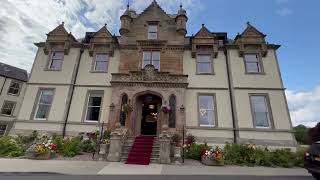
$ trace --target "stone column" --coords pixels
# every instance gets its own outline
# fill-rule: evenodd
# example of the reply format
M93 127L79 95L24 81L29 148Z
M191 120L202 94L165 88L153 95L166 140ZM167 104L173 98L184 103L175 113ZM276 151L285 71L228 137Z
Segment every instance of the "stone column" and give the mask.
M162 127L162 131L160 135L159 134L160 151L160 164L169 164L171 163L170 156L171 142L170 144L171 139L170 135L167 130L168 130L168 126L167 125L163 125Z
M120 161L124 137L126 132L126 129L121 127L120 123L116 123L116 129L111 134L110 143L109 152L107 158L108 161L117 162L119 162Z

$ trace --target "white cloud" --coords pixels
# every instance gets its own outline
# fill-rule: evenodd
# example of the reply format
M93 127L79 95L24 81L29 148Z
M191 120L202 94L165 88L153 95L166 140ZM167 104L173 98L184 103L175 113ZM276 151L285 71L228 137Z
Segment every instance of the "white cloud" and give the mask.
M118 30L120 23L119 17L122 14L126 7L127 0L22 0L1 0L0 13L0 61L11 65L26 69L30 71L35 55L37 48L32 44L35 42L45 41L46 34L63 21L67 30L71 32L77 38L82 38L86 31L97 31L107 22L108 28L112 33L118 34ZM166 12L175 14L179 7L181 0L158 0L159 3ZM142 11L150 4L152 0L131 0L131 7L138 12ZM199 8L191 8L195 5L201 7L200 1L195 0L183 0L184 8L188 10L189 15L199 11Z
M284 16L288 16L292 14L293 12L293 10L289 8L285 7L283 8L279 9L281 10L276 11L277 14L284 17Z
M287 98L291 116L292 122L293 120L293 125L303 124L312 127L318 122L320 122L320 86L317 87L311 91L302 92L298 92L287 90L286 93Z

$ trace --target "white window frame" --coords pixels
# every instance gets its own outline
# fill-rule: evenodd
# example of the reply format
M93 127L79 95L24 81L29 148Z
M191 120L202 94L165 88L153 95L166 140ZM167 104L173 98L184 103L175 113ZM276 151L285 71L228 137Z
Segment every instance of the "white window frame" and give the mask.
M19 96L21 87L21 83L16 81L11 81L10 86L9 86L7 94L9 95L18 96ZM10 93L10 89L12 89L12 88L16 90L17 88L18 90L17 94ZM18 84L19 87L18 88L14 87L10 87L14 84Z
M49 106L49 110L50 111L46 112L46 116L48 116L50 112L53 101L54 95L54 89L40 89L39 97L36 105L36 109L34 115L34 119L37 120L47 120L48 117L44 118L39 118L35 117L37 116L37 113L39 108L41 97L44 91L52 91L53 95L52 93L52 100L51 104L45 104L41 103L44 105L49 105L50 107Z
M157 71L160 71L161 65L161 52L157 50L152 51L150 50L145 50L147 51L143 51L142 67L142 69L144 69L146 65L150 64L154 66L154 62L157 62L155 61L159 62L159 67L157 68L158 67L154 67L159 70ZM149 59L149 63L147 64L143 63L145 62L145 53L146 53L149 52L150 54L151 59ZM153 58L153 54L154 52L158 52L159 54L159 60L154 60Z
M197 54L196 59L196 73L199 74L213 74L213 67L214 69L213 64L213 59L212 54L207 54L203 53L199 54L201 53ZM198 64L201 63L209 64L210 68L211 71L209 72L200 72L198 68ZM208 62L198 62L200 61L199 58L200 57L202 56L206 56L210 57L210 61Z
M253 121L254 125L255 128L264 129L270 129L272 127L271 124L271 120L272 122L271 118L272 118L270 107L268 96L263 94L251 94L250 97L251 110L252 116ZM256 112L254 111L255 107L253 106L255 106L252 100L252 97L263 97L264 99L265 106L266 108L266 112L265 112L267 115L268 126L258 126L257 124L257 120L255 114Z
M158 39L158 25L156 24L149 24L148 27L148 39L150 40L154 40ZM150 27L156 27L155 30L156 31L151 31L152 28ZM149 34L155 34L155 38L153 38L153 36Z
M85 112L84 122L97 123L99 123L100 122L101 112L103 100L103 93L100 94L100 93L93 92L89 92L87 99ZM91 107L99 107L99 115L98 120L88 120L87 117L88 113L90 98L92 97L99 97L101 98L100 102L100 106L90 106Z
M96 53L95 55L93 69L94 72L108 72L109 64L109 58L110 58L108 54L106 53ZM97 65L97 62L106 62L106 69L104 70L98 70L96 69ZM105 60L101 60L97 61L97 56L98 56L100 55L104 55L106 56Z
M64 58L64 52L62 51L53 51L51 54L50 63L49 61L48 69L50 70L54 70L58 71L62 69ZM51 67L54 60L61 60L61 63L60 68L53 68ZM53 59L54 52L55 53L62 53L62 59Z
M198 101L197 99L198 103L198 125L201 127L217 127L217 117L216 104L215 100L216 102L215 94L198 94ZM212 125L208 124L201 124L200 119L201 114L201 110L210 111L214 112L212 113L213 115L211 121L212 119ZM212 99L212 103L213 105L212 109L200 109L200 97L205 97L203 96L210 97Z
M261 62L260 55L257 53L247 53L243 55L245 68L245 72L248 74L259 74L263 73L263 70ZM258 71L249 71L247 66L248 62L250 64L257 64ZM247 56L256 56L256 62L252 62L248 61L247 57L246 59Z
M12 101L4 101L4 102L1 108L1 115L6 116L13 116L14 111L16 106L16 102ZM3 114L2 112L4 108L4 107L6 104L7 103L12 103L13 105L12 109L11 110L11 114L10 115L6 114ZM6 109L8 109L7 107Z

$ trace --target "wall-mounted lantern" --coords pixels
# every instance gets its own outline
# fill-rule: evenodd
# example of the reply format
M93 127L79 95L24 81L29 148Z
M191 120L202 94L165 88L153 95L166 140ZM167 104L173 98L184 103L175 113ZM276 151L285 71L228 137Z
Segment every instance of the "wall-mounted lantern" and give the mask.
M110 109L110 111L114 111L115 107L114 103L112 102L109 107Z
M180 110L181 113L184 113L185 112L185 108L184 105L181 105Z

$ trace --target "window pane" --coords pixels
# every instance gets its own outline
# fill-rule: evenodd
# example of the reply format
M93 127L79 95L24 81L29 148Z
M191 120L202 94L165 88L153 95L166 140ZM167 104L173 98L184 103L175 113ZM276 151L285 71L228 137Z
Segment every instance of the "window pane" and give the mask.
M39 101L38 102L38 106L36 114L36 118L42 119L46 119L53 99L53 90L42 90L40 93Z
M255 62L256 63L251 63L247 62L246 65L247 72L260 72L259 64Z
M199 96L199 105L200 109L213 109L213 96Z
M153 64L155 68L159 70L160 68L160 61L153 61L152 64Z
M58 59L62 60L64 55L63 52L53 52L52 59Z
M213 126L214 124L215 119L214 112L214 101L213 96L199 96L199 112L200 118L199 122L201 126Z
M264 96L251 96L252 109L254 117L255 122L257 127L269 127L269 113L268 111L266 97Z
M90 97L89 99L88 106L100 106L101 104L101 97Z
M143 59L145 60L149 60L150 62L151 58L151 52L149 51L144 51L143 54Z
M86 120L89 120L98 121L99 117L100 107L88 107Z
M160 52L158 51L153 51L152 54L152 60L160 60Z
M52 102L53 95L53 91L49 90L46 90L42 91L39 103L44 104L48 104L49 106Z
M148 39L157 39L157 33L148 33Z
M50 67L52 69L61 69L62 64L62 60L58 59L52 59L52 61Z
M107 66L109 64L105 61L96 61L95 70L98 71L106 71L107 70Z
M197 62L211 62L211 59L212 61L211 55L197 55Z
M149 25L148 28L148 32L157 32L157 27L159 26L155 25Z
M49 112L50 105L47 105L39 104L36 116L36 118L42 119L46 119L47 117L47 112Z
M198 62L197 65L197 72L200 73L211 73L212 71L212 67L211 63L202 63Z
M108 57L108 55L104 54L97 54L96 57L96 61L107 61Z
M14 102L5 102L3 105L2 109L1 110L1 114L8 115L12 115L12 114L15 104Z
M255 115L256 122L256 126L259 127L269 127L268 118L268 113L266 112L255 112L254 116Z
M258 62L258 55L252 54L246 54L245 57L246 62Z
M4 135L5 131L6 131L7 125L0 125L0 135Z
M150 60L144 60L143 63L143 69L146 65L150 64Z

